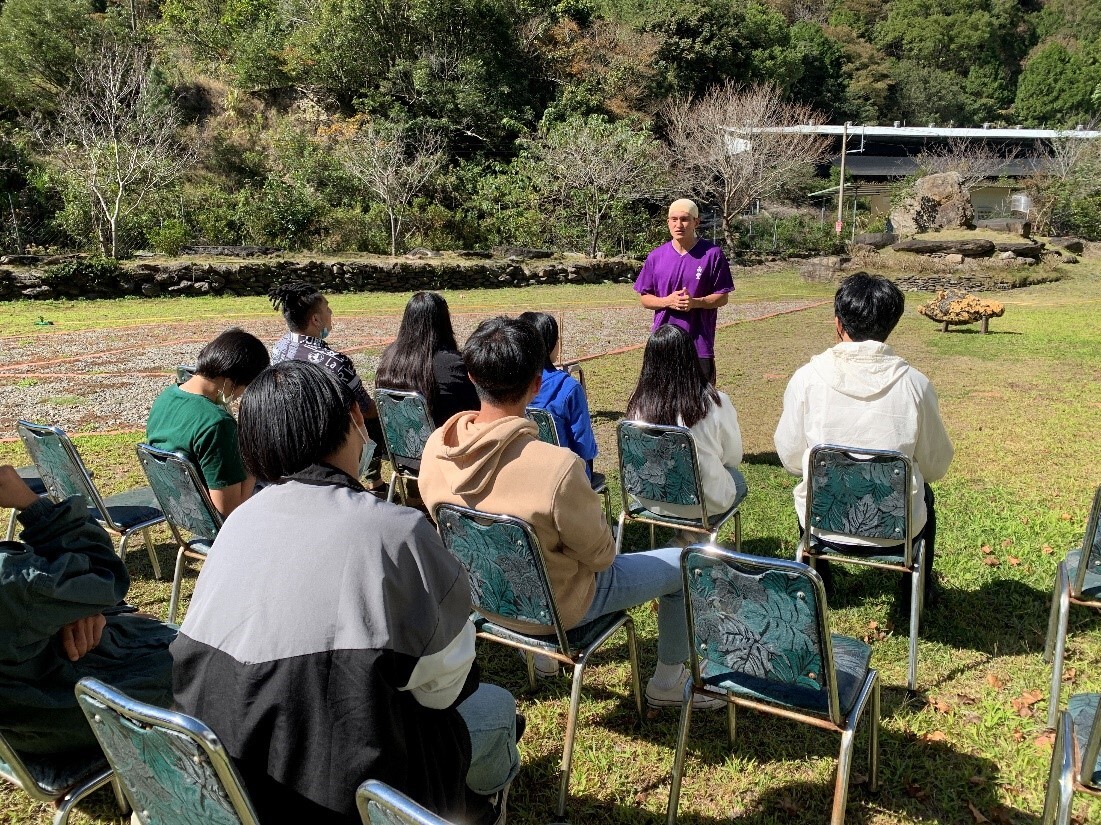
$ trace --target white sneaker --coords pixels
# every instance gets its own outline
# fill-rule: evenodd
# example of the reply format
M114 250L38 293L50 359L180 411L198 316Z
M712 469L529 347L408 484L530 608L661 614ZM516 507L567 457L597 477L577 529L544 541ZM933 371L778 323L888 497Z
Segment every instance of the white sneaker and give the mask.
M683 701L685 685L691 678L686 667L681 664L681 672L671 688L660 688L655 685L653 679L649 680L645 692L645 698L648 706L652 708L673 707L680 707ZM727 705L726 700L718 696L694 694L692 700L692 706L694 710L706 710L721 709Z
M535 673L538 678L551 678L559 675L562 665L558 660L546 655L538 654L534 654ZM522 650L517 650L526 667L526 651Z

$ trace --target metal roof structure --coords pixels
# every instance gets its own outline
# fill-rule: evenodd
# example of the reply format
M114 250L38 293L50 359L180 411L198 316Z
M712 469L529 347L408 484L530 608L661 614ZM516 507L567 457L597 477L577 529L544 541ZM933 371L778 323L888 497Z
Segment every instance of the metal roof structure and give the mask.
M807 124L794 126L753 128L725 127L732 134L744 134L748 132L779 132L813 134L841 137L846 131L850 139L862 136L866 138L898 140L946 140L952 138L1012 141L1054 140L1067 138L1090 139L1101 138L1101 131L1081 128L1065 130L1010 128L979 128L891 126L865 125L823 125Z

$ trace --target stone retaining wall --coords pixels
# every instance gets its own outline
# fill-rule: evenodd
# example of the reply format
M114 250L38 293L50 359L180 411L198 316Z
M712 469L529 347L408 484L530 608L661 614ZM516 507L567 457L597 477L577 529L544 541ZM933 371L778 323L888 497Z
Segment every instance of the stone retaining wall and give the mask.
M908 291L933 292L946 289L958 289L971 292L1002 291L1061 280L1062 276L1056 273L1044 274L1031 271L1020 275L990 276L970 276L958 273L946 274L925 274L900 276L892 278L901 290Z

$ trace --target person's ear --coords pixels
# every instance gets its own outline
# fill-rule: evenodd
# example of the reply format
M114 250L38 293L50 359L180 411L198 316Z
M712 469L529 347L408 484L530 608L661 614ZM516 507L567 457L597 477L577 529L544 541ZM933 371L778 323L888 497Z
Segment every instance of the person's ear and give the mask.
M357 403L353 403L350 410L350 420L352 425L357 428L365 428L365 420L362 411Z
M842 323L839 318L835 316L835 327L836 333L838 340L844 340L844 329Z

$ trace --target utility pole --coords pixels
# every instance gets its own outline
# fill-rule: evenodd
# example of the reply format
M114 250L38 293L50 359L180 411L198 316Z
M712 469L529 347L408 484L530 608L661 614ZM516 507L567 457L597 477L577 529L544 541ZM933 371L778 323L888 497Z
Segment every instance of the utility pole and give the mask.
M840 237L843 227L843 203L845 180L845 168L847 149L847 130L849 123L847 120L843 126L840 168L840 177L838 195L838 200L837 219L835 225L835 233Z

